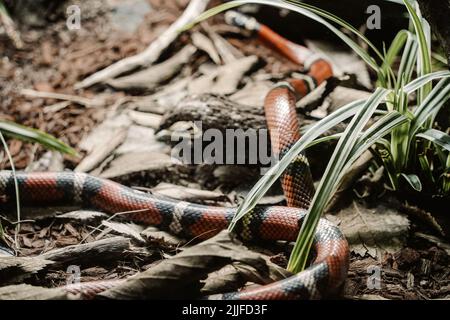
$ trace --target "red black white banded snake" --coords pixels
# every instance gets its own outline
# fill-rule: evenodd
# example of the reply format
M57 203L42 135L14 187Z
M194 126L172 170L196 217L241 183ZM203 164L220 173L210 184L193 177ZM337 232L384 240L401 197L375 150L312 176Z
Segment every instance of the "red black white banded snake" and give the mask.
M57 173L17 173L16 177L20 190L20 200L22 204L43 205L77 204L81 206L96 208L111 214L134 211L124 216L134 221L152 225L180 236L188 238L201 238L210 237L227 227L235 213L236 209L200 205L168 199L164 199L140 192L114 182L81 173L61 172ZM327 61L314 55L310 50L287 40L252 18L230 11L226 16L228 22L251 30L258 34L259 38L271 45L288 58L308 70L306 75L290 79L272 89L266 97L264 106L268 126L272 139L276 138L276 143L272 143L274 153L282 156L300 137L300 125L297 119L295 105L298 98L305 95L332 75L332 68ZM226 299L318 299L337 292L345 280L348 269L348 243L338 228L326 220L322 218L317 229L314 242L315 258L310 267L303 271L286 279L267 285L212 297ZM311 199L314 193L314 187L306 157L301 153L280 178L288 206L258 206L237 226L236 232L244 241L273 241L278 240L295 241ZM65 287L68 292L83 294L85 298L92 298L97 294L124 281L118 280L76 284ZM7 203L15 200L14 180L12 172L0 171L0 199Z

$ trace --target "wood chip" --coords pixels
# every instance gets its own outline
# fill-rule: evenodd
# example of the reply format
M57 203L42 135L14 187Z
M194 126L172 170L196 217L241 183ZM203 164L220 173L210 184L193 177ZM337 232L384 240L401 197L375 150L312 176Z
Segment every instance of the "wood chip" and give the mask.
M62 219L77 220L85 222L94 220L102 218L106 218L109 216L106 214L101 212L93 211L81 210L77 210L79 211L73 211L62 214L56 216L56 218Z
M164 196L169 198L191 202L192 201L222 201L227 199L226 195L222 193L216 192L185 187L167 183L160 183L155 187L151 189L152 193L158 195Z
M128 90L136 89L148 91L155 89L160 84L169 80L176 75L185 64L189 62L197 50L195 46L189 45L184 47L181 51L171 58L160 64L155 65L141 71L121 78L108 80L106 83L111 86L117 89Z
M221 63L221 59L218 52L210 38L199 32L194 32L191 36L194 45L201 50L202 50L208 54L211 59L215 64L220 65Z
M249 56L229 63L216 69L215 71L196 79L191 82L188 87L189 94L200 94L207 93L225 95L235 93L242 80L243 76L250 71L252 67L258 62L258 56Z
M160 154L152 152L143 152L141 153L133 153L125 154L119 157L110 163L110 167L101 173L101 177L109 179L116 178L136 173L140 173L148 171L155 171L164 170L174 165L174 164L170 156L165 154Z
M102 226L103 225L122 235L126 236L131 237L140 242L144 243L145 241L140 234L144 229L143 227L132 223L123 223L107 221L105 220L106 221L102 221Z
M145 112L142 112L131 110L128 113L128 114L131 120L135 123L141 126L149 127L154 129L158 128L162 118L162 116L157 114Z
M82 160L79 164L75 169L76 172L89 172L91 171L101 164L102 160L103 161L115 151L117 147L121 145L125 140L127 136L128 132L127 128L119 128L111 138L109 139L107 143L104 143L96 148Z

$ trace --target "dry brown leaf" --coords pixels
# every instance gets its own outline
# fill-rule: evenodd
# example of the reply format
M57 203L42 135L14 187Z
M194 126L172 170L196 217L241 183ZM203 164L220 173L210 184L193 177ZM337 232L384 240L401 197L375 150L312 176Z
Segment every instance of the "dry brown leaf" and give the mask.
M152 193L155 194L174 199L181 200L189 202L194 201L224 201L228 200L226 195L222 193L218 192L211 191L185 187L167 183L160 183L155 187L151 189Z
M392 209L380 205L374 208L367 208L354 201L350 206L340 211L334 218L340 220L340 228L346 237L353 252L362 256L366 254L381 259L385 252L393 253L401 249L405 243L409 226L409 221L406 216Z
M150 244L155 243L160 247L164 248L171 249L177 248L183 245L186 241L164 231L162 231L154 227L149 227L140 233L142 237L143 236Z
M122 235L126 236L131 237L140 242L144 243L145 241L140 234L144 229L143 227L132 223L123 223L107 221L105 220L106 221L102 221L102 226L103 225Z
M200 280L205 279L209 273L220 269L226 265L235 262L239 262L254 267L262 277L269 277L270 273L269 268L264 258L260 255L249 250L232 237L226 230L216 236L195 246L191 247L172 257L162 261L155 266L145 271L127 279L123 284L106 291L99 296L112 299L141 299L188 298L198 297L202 285Z
M293 275L286 270L272 263L268 262L267 263L270 270L270 276L261 276L257 269L249 265L238 262L227 266L215 272L211 273L205 281L205 284L201 291L205 295L210 295L219 293L236 291L248 282L255 283L263 285L272 282L281 280Z
M20 257L6 256L0 256L0 285L15 283L20 282L34 274L39 271L43 270L49 265L54 263L51 261L39 258Z
M13 285L4 287L0 287L0 300L73 300L77 299L77 296L67 293L64 289L60 288L52 288L52 289L41 287L37 287L26 284L22 284L18 285Z
M103 218L107 218L109 216L106 214L101 212L84 210L80 210L76 211L73 211L62 214L57 216L56 218L62 219L75 220L86 222Z

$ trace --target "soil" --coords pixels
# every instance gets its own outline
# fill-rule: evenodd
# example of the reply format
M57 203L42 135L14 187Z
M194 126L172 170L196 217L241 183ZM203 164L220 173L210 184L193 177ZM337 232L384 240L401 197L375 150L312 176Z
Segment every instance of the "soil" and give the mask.
M74 84L89 75L123 58L140 52L153 40L160 31L174 21L188 1L171 1L147 0L153 8L134 33L116 31L112 32L109 11L103 7L94 5L95 0L83 1L83 8L94 8L83 20L82 32L69 32L63 20L49 22L41 28L21 26L21 32L25 47L21 50L14 50L6 37L0 37L0 50L3 54L0 61L0 117L42 130L54 135L78 150L78 143L105 117L104 110L84 107L73 103L61 110L53 112L50 107L57 102L50 99L30 99L19 93L22 88L32 88L36 90L73 94L93 98L100 92L98 87L74 91ZM407 246L398 252L387 255L380 262L368 256L362 257L352 254L349 274L343 295L345 299L450 299L450 251L417 235L422 229L413 227L410 233ZM94 230L98 225L94 222L84 223L45 217L36 221L22 223L18 232L19 256L34 256L53 249L100 239L109 235ZM82 270L82 281L122 278L146 269L166 254L174 253L158 242L147 248L153 252L142 256L132 255L118 261L108 261L85 266ZM256 54L266 61L265 69L274 74L280 74L296 67L254 39L232 36L229 41L245 54ZM8 145L17 169L25 169L43 154L44 149L39 146L10 139ZM53 287L65 284L67 277L65 268L31 276L26 282L35 285ZM1 219L8 245L14 241L16 225ZM381 267L381 278L380 287L368 285L375 267ZM126 94L119 92L115 93L102 87L101 92L108 92L108 99L117 100ZM72 170L80 160L75 158L65 157L65 167ZM0 169L11 168L4 153L0 152ZM275 261L286 261L285 257L273 253ZM209 23L220 22L222 18L216 18Z

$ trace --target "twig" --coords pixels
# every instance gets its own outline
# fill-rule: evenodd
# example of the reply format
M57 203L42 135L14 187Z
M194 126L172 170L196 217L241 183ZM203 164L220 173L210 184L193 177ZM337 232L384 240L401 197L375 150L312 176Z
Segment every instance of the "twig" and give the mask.
M114 78L119 75L143 66L148 66L154 63L159 58L161 54L178 36L181 28L191 22L201 14L206 8L210 0L191 0L188 6L181 17L159 36L155 41L150 44L146 50L139 54L123 59L100 71L90 76L81 82L75 85L75 89L82 89L107 80Z
M70 101L62 101L49 106L44 107L43 110L44 113L55 113L71 105L73 103Z
M113 219L118 216L123 215L135 213L145 212L151 210L149 209L139 209L141 210L137 210L122 212L116 213L112 215L104 221L109 221ZM101 231L101 229L100 228L104 225L100 225L100 226L94 228L94 230L92 231L81 240L80 244L87 240L88 237L92 235L95 231Z
M64 94L48 92L43 92L30 89L24 89L19 92L25 96L37 98L52 99L68 101L76 103L84 106L88 108L93 107L100 107L104 106L105 102L101 100L90 99L78 96Z
M203 34L199 32L194 32L191 37L194 45L208 54L211 59L215 64L220 65L221 63L221 59L211 39Z
M6 33L8 36L12 41L14 45L17 49L22 49L24 45L21 39L20 34L16 29L13 21L10 17L4 6L2 1L0 0L0 23L3 23Z
M25 220L19 220L14 222L10 222L11 225L16 225L22 223L34 223L37 221L32 219L27 219Z
M237 49L225 39L220 35L213 31L207 23L202 24L203 29L207 32L209 37L212 41L217 51L221 57L224 64L226 65L232 63L238 59L244 58L244 55Z
M187 63L192 60L191 57L196 53L197 49L194 45L187 45L172 57L162 63L154 65L141 71L131 74L131 75L109 80L105 83L116 89L127 90L135 89L149 91L153 90L161 84L173 78L183 67Z
M91 171L97 167L102 162L111 155L113 151L123 143L126 139L129 131L125 128L119 128L112 138L108 142L101 145L93 151L81 161L75 169L76 172L87 172Z

